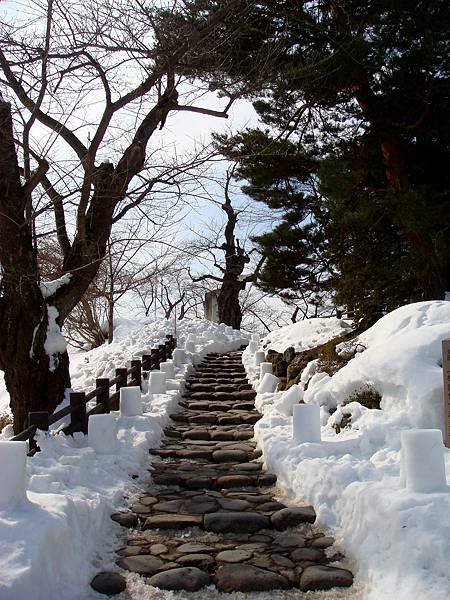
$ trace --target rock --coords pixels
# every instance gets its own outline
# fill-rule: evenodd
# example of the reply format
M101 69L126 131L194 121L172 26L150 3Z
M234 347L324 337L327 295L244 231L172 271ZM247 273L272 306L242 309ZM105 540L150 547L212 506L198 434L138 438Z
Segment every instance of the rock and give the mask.
M215 450L212 454L212 458L214 462L220 463L237 462L247 462L248 457L247 453L242 450Z
M275 545L281 548L303 548L306 544L306 539L304 536L297 534L286 534L278 536L274 541Z
M180 509L182 502L181 498L176 500L172 500L163 502L159 502L153 505L153 511L172 513L178 513Z
M263 512L268 511L277 511L283 508L286 508L285 505L275 501L270 501L272 502L266 502L258 505L258 510Z
M95 591L108 596L112 596L120 593L126 589L126 582L123 576L118 573L112 572L100 572L92 580L90 584Z
M207 531L222 532L253 532L269 527L269 518L259 513L251 512L236 512L230 513L222 512L208 513L204 517L204 527Z
M154 576L147 580L147 583L160 589L177 591L178 590L183 590L193 592L197 591L203 587L209 585L210 579L207 573L195 567L183 567L179 568L175 568L168 571L164 571Z
M190 553L199 553L212 552L216 549L208 545L200 543L186 543L181 545L177 548L177 552L185 554Z
M277 476L274 474L270 473L266 473L258 477L258 485L263 486L270 486L275 484L277 480Z
M138 519L137 515L131 512L120 512L111 514L111 519L116 522L125 527L130 528L135 528L138 523Z
M197 554L193 553L182 556L177 559L177 563L183 566L190 566L208 570L210 568L215 564L215 560L211 556L207 554Z
M150 516L146 519L143 528L144 530L149 529L161 528L162 529L181 529L194 526L200 526L202 523L202 517L195 515L164 514L163 514Z
M219 591L227 592L238 591L244 592L261 591L267 591L275 589L286 589L290 587L288 580L284 577L273 572L264 570L255 566L244 564L229 564L220 566L215 575L215 583Z
M324 549L329 547L333 545L335 540L331 537L327 536L323 536L315 539L311 542L311 547L314 548Z
M217 477L216 485L220 488L224 488L225 489L235 487L245 487L249 486L254 485L254 478L250 476L244 475L228 475L224 476Z
M212 499L204 500L198 500L195 498L193 499L184 501L182 505L182 511L193 514L205 514L211 512L217 511L219 507L218 503Z
M299 585L300 589L305 592L311 590L330 589L334 587L350 587L353 582L353 576L351 572L347 570L321 565L307 566L300 576Z
M293 551L290 556L294 562L298 563L304 561L311 561L316 562L321 560L324 558L324 554L322 550L317 549L308 547L302 547L304 548L299 548Z
M120 556L126 557L129 556L133 556L145 553L145 552L141 546L125 546L127 547L121 549L116 553Z
M244 462L246 463L242 463L235 465L235 467L236 471L241 472L241 471L246 472L257 472L261 471L262 467L261 463L249 462Z
M237 549L235 550L227 550L220 552L216 555L216 560L228 563L239 563L249 559L252 557L252 553L244 550Z
M204 429L192 429L185 431L182 435L183 440L184 439L201 440L208 440L213 439L208 431Z
M191 459L204 459L208 460L211 456L212 451L205 449L184 449L177 452L177 456L180 458Z
M302 507L285 508L276 512L270 517L273 527L280 530L295 526L301 523L315 523L316 515L313 507L309 506Z
M162 560L152 555L142 555L120 558L116 563L123 569L141 574L152 575L160 571L164 564Z
M218 500L221 507L225 510L238 511L242 511L253 506L248 502L244 500L230 498L223 498Z
M292 362L295 357L295 349L292 347L290 347L286 349L283 354L283 358L288 365Z
M144 496L139 499L139 503L146 506L151 506L157 503L159 499L153 496Z
M272 562L278 566L289 569L294 567L295 565L290 559L282 555L278 554L271 554L271 558Z
M150 553L153 555L159 555L168 552L168 547L163 544L157 543L159 544L154 544L150 546Z

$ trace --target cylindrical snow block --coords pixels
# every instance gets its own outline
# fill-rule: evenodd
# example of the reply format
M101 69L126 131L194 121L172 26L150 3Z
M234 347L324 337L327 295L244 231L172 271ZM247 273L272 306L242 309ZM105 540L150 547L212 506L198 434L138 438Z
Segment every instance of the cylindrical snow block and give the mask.
M185 363L186 363L186 354L185 350L178 348L177 348L173 350L173 354L172 357L173 361L176 366L179 366Z
M188 352L195 353L195 342L193 341L186 341L185 346L185 351Z
M190 333L189 333L187 337L187 341L190 342L194 342L194 344L197 340L197 338L196 334Z
M25 489L26 477L26 461L28 448L27 442L11 441L0 441L0 510L12 507L26 500L26 493Z
M249 351L253 353L257 351L259 346L258 342L253 340L249 342L248 347Z
M274 375L270 373L265 373L257 389L258 393L273 393L275 392L279 382L279 378Z
M265 361L265 352L263 351L256 351L255 354L255 365L258 366Z
M159 371L153 371L149 373L149 389L150 393L165 394L167 389L166 377L166 373Z
M115 454L118 448L117 433L117 424L113 414L99 414L97 415L90 415L88 422L88 444L97 454Z
M141 391L139 386L132 386L128 387L122 387L120 390L120 412L121 416L125 416L130 417L142 415L143 410L142 405Z
M257 333L253 333L251 336L251 340L254 341L259 342L260 340L260 335Z
M308 404L298 404L293 406L293 436L294 440L300 443L309 442L321 442L320 412L320 408L318 405Z
M268 373L272 374L273 372L273 368L272 363L268 362L264 362L260 363L260 380L262 380L262 379L266 373Z
M444 458L444 448L441 431L437 429L419 429L415 430L402 431L401 435L403 470L403 474L406 487L410 492L436 492L445 490L447 485Z
M171 379L175 378L175 370L174 365L172 361L169 361L165 362L161 362L160 365L160 371L166 373L166 378Z

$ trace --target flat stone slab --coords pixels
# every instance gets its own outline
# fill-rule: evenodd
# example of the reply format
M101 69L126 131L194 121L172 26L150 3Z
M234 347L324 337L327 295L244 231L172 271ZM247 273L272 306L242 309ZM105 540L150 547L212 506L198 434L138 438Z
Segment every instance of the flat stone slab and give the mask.
M138 519L137 515L131 512L122 512L118 513L113 513L110 518L124 527L131 528L135 528L138 523Z
M288 579L276 573L259 568L251 565L243 564L228 564L219 567L215 575L214 580L219 591L227 592L238 591L244 592L261 591L267 591L277 589L286 589L290 587Z
M177 551L184 554L193 553L197 553L214 552L215 548L206 544L198 543L185 543L178 546Z
M194 526L201 526L202 522L202 517L195 515L164 514L163 514L158 515L154 515L146 519L143 528L144 530L157 528L164 529L181 529Z
M209 531L220 532L254 532L269 527L270 522L268 517L259 513L253 512L234 512L230 513L224 512L208 513L204 517L204 528Z
M147 580L149 585L165 590L170 590L174 591L183 590L193 592L197 591L206 586L209 585L210 581L209 575L203 571L195 567L181 567L159 573Z
M273 528L281 530L298 525L302 523L314 523L316 519L316 514L312 506L307 506L303 507L293 507L281 509L273 514L270 518Z
M107 596L113 596L123 592L126 588L126 581L124 577L118 573L114 572L100 572L92 580L90 584L93 589L98 592Z
M153 575L163 568L164 562L160 559L150 554L146 555L139 555L120 558L116 563L123 569L141 574L149 575Z
M314 565L305 568L300 577L299 586L302 591L324 590L333 588L334 587L350 587L353 583L353 576L351 572L347 570L323 565Z
M217 463L242 462L247 462L248 458L248 453L243 450L217 450L212 453L212 460Z
M244 550L236 549L238 550L227 550L220 552L216 555L216 560L219 561L229 563L239 563L249 559L252 557L252 553L248 551Z

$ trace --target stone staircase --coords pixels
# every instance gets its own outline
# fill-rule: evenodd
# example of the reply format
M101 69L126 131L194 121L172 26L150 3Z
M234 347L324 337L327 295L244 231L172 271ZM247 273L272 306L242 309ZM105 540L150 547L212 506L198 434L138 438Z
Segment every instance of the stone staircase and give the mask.
M261 454L253 440L253 424L261 417L254 407L255 393L248 382L241 360L241 352L207 356L186 384L186 391L178 413L171 415L173 424L165 430L166 438L162 447L151 451L157 458L152 464L153 485L127 512L112 515L113 520L134 530L125 547L119 550L117 563L122 569L138 573L147 578L148 584L162 589L194 592L212 583L222 592L248 592L298 588L303 591L352 586L353 577L350 571L329 564L344 557L330 550L334 541L311 527L316 517L312 506L288 507L274 499L276 476L264 471L259 460ZM98 574L91 584L98 591L104 591L122 580L120 574Z

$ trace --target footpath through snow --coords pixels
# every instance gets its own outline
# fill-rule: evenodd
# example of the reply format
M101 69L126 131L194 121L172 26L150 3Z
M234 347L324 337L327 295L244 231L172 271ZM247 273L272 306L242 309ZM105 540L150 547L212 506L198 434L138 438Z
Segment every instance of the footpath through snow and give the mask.
M322 443L295 443L292 439L292 418L284 414L283 392L258 394L255 405L265 415L256 425L256 435L263 450L268 469L277 474L279 484L292 501L305 499L315 507L319 523L330 527L338 541L342 542L347 555L353 555L358 565L356 577L368 585L367 600L411 600L415 598L446 600L450 597L450 488L440 493L421 494L408 492L400 483L400 432L412 428L443 428L443 407L441 355L441 341L450 337L450 302L423 302L405 306L385 316L356 340L358 352L344 367L331 377L324 373L316 373L316 360L306 367L300 386L306 389L303 394L303 402L321 405ZM269 333L260 346L281 351L296 343L298 349L305 350L347 330L345 322L339 331L337 320L315 319ZM369 409L354 401L342 408L343 403L358 391L369 388L381 395L381 410ZM245 350L244 360L250 379L256 382L257 372L253 354ZM336 434L335 426L344 412L351 415L350 425ZM445 450L447 481L450 473L450 450ZM349 353L352 344L342 344L338 351Z

